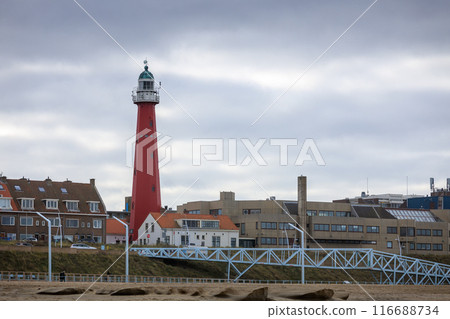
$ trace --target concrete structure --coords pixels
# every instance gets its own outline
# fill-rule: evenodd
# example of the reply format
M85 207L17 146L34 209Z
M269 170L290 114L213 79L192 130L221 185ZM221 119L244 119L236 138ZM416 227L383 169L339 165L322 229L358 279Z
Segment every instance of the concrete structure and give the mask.
M101 243L105 242L106 230L105 220L107 216L105 206L95 184L95 180L91 178L90 183L77 183L69 181L59 182L52 181L49 177L43 181L35 181L24 178L18 179L9 179L3 176L0 179L0 214L1 218L0 229L0 237L15 240L21 240L32 236L40 240L48 240L46 221L35 213L38 212L50 220L52 224L52 239L59 239L63 238L72 241L86 240Z
M156 245L163 244L172 246L219 247L238 247L239 231L228 216L214 215L185 214L171 213L161 214L159 213L150 213L139 230L139 236L138 245Z
M269 198L265 200L235 200L234 192L221 192L219 201L204 201L190 202L177 207L178 212L183 212L191 214L221 214L229 216L240 229L240 247L298 247L299 233L288 226L288 223L295 223L307 232L307 248L323 247L328 248L369 248L392 253L422 254L426 253L437 254L449 254L449 219L450 213L440 210L431 210L383 207L381 204L373 205L345 202L315 202L306 200L307 192L307 178L301 175L298 179L298 200L278 200L274 198Z
M150 212L159 212L161 208L161 202L159 172L157 142L157 134L155 108L159 101L159 94L155 86L153 74L148 69L146 64L145 69L140 75L138 81L138 87L133 91L132 98L138 109L136 133L135 156L133 179L130 225L130 231L133 242L138 238L137 232L145 219ZM147 64L147 60L143 62Z

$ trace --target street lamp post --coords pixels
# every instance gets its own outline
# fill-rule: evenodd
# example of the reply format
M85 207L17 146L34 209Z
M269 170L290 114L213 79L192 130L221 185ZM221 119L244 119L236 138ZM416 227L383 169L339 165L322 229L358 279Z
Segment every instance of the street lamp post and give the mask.
M41 213L37 212L36 212L39 216L45 220L46 220L48 228L48 264L49 280L51 283L52 279L52 270L51 251L51 222L48 218L44 217Z
M128 229L128 224L125 223L116 217L114 215L113 218L125 226L126 232L126 237L125 235L126 241L126 248L125 246L126 254L126 263L125 268L126 278L126 282L128 282L129 270L129 258L128 239L129 234Z
M305 250L304 252L305 244L304 240L305 234L304 236L304 231L289 223L290 226L295 229L301 233L301 250L302 248L301 255L301 260L302 276L301 280L303 285L305 282L305 275L304 262L304 258Z

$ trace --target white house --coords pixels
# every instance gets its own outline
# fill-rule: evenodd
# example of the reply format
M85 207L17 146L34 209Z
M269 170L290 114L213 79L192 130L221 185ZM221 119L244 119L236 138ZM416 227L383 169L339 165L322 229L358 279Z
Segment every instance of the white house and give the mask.
M237 247L239 242L239 230L228 216L221 215L217 216L209 215L170 213L163 214L159 213L150 213L147 217L138 231L138 240L135 244L144 245L148 245L165 244L175 246L189 246L212 247Z

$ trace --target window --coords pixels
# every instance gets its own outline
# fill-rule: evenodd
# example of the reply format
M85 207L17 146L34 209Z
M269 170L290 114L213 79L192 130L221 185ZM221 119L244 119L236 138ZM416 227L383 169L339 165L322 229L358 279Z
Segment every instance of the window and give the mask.
M15 217L13 216L2 216L1 220L1 224L5 226L14 226L15 224Z
M24 209L34 209L34 199L23 198L22 200L21 198L21 208Z
M443 249L443 245L441 244L433 244L433 250L436 251L442 251Z
M200 214L200 210L189 210L191 211L187 211L187 214Z
M410 248L408 249L412 250L415 250L415 243L414 242L410 242L410 246L409 244Z
M89 204L90 212L99 212L99 202L88 202Z
M87 228L90 228L91 227L91 223L89 222L87 222Z
M332 211L319 211L319 215L317 216L333 216L334 214L334 212Z
M143 84L143 89L145 90L149 90L153 89L153 84L152 86L153 82L151 81L144 81Z
M443 236L443 232L442 230L434 229L433 230L433 236L443 237L441 236Z
M49 218L49 219L51 223L51 227L60 227L60 218Z
M416 245L416 249L419 250L431 250L431 244L427 243L429 244L417 243Z
M343 211L336 211L335 215L337 216L335 217L351 217L351 212Z
M21 191L21 187L17 185L14 186L14 187L16 191Z
M317 215L317 211L315 210L307 210L306 212L307 216L315 216Z
M149 224L147 223L145 223L145 232L148 233Z
M93 236L94 242L97 243L102 243L102 236Z
M36 220L35 225L38 226L39 226L39 220Z
M241 223L243 224L240 224L240 233L241 235L245 235L245 223Z
M153 223L151 226L151 232L154 232L155 228L155 226Z
M415 236L415 228L413 227L400 227L400 236L404 236L413 237Z
M61 188L61 192L64 194L67 194L68 193L66 188Z
M66 219L66 227L69 228L78 228L79 226L79 220L77 219Z
M209 228L218 229L219 227L219 221L212 221L205 220L201 221L201 228Z
M369 233L379 233L379 226L367 226L366 228L366 232Z
M85 228L85 222L81 222L81 228Z
M220 247L220 236L212 236L212 247Z
M45 221L43 221L45 220L41 221L41 226L45 226Z
M314 224L314 230L317 231L327 231L331 230L328 228L330 228L328 224Z
M395 227L387 226L387 233L390 234L397 234L397 227Z
M66 201L66 207L68 211L78 211L78 201Z
M429 229L417 229L416 232L416 236L431 236L431 230Z
M273 237L261 237L261 245L277 245L277 238Z
M243 209L243 213L244 215L249 214L259 214L261 213L261 209Z
M287 230L285 229L289 230L294 229L293 227L289 225L290 224L285 222L282 222L278 223L280 231L281 230Z
M387 241L387 247L388 249L392 249L393 247L393 242L391 241Z
M275 222L261 222L261 229L275 229L276 231L277 227L277 223Z
M11 204L11 199L7 198L0 198L0 209L12 209Z
M338 232L346 232L347 230L347 225L331 225L331 231Z
M348 225L348 232L363 232L363 226L361 225Z
M33 218L31 217L20 217L20 226L33 226Z
M48 199L46 201L45 199L46 205L46 209L58 209L58 200Z
M94 219L93 222L93 228L96 229L101 229L102 227L102 220L98 219Z
M45 192L45 191L44 187L38 187L39 191L41 192Z
M209 212L210 215L215 215L213 216L222 215L222 209L211 209Z
M231 247L234 248L236 247L236 242L237 242L236 238L232 237L234 238L231 238Z
M186 228L199 228L200 224L200 221L198 220L183 220L182 222L182 226Z
M4 190L4 188L2 184L0 184L0 190Z
M281 245L288 245L288 238L284 237L280 238L282 237L278 238L278 244Z

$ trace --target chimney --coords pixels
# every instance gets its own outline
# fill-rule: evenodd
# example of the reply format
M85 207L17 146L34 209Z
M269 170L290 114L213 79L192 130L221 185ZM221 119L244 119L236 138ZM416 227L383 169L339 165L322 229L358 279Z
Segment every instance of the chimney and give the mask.
M0 175L0 181L2 181L4 183L8 182L7 181L7 177L2 175L1 177Z
M90 185L94 187L95 185L95 178L91 178L90 181Z
M307 192L307 180L306 176L299 176L298 179L298 215L299 223L302 229L306 230L306 220Z
M52 181L48 176L47 179L45 181L48 186L52 186Z

